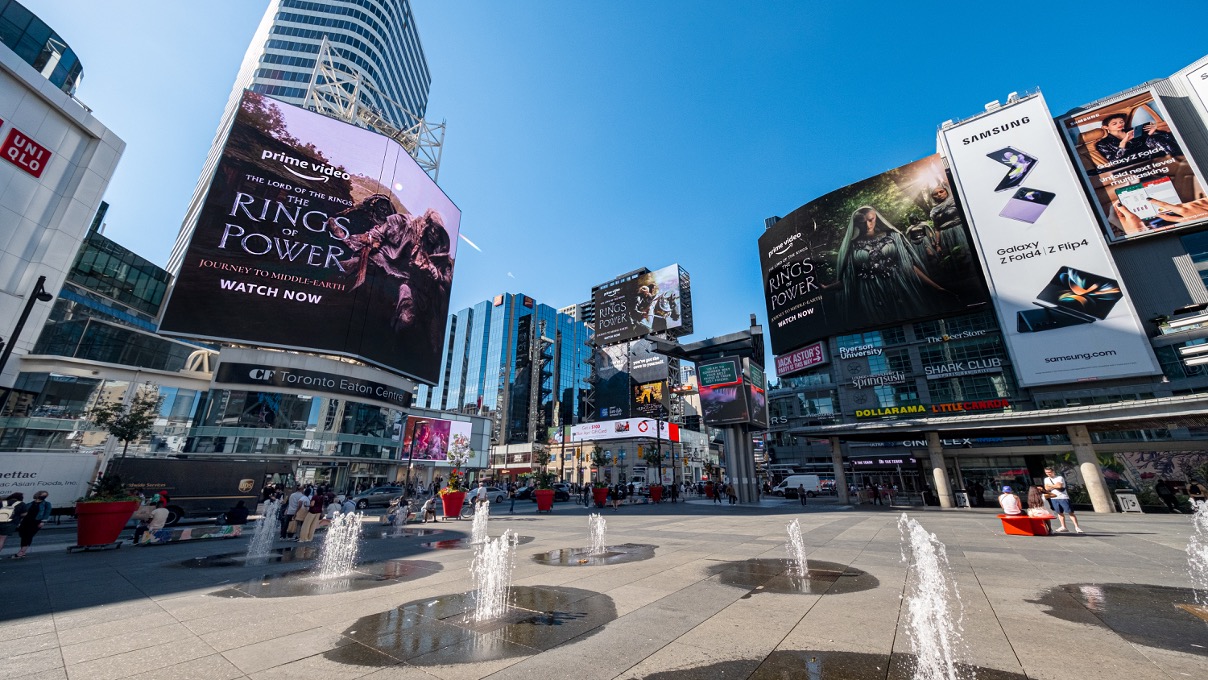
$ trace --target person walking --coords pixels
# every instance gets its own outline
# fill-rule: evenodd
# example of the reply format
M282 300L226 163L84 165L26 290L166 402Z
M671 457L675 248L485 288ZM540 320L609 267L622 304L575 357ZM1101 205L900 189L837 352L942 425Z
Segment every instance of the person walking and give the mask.
M879 485L875 484L870 484L869 488L871 497L874 504L879 505L883 505L882 494L880 490Z
M726 487L726 491L728 498L730 505L736 504L738 499L736 489L734 483L727 483Z
M799 497L799 501L801 506L807 506L807 495L805 490L803 484L799 484L797 488L797 493Z
M8 538L16 532L17 526L14 515L17 506L23 502L24 497L21 492L14 492L5 498L2 504L0 502L0 550L1 552Z
M1079 525L1075 514L1071 506L1064 477L1056 474L1054 468L1046 467L1044 471L1046 476L1044 483L1045 492L1053 495L1049 500L1052 511L1057 517L1060 525L1053 533L1067 532L1066 521L1067 514L1072 523L1076 533L1083 533Z
M714 483L712 489L713 487L713 496L714 504L720 504L723 491L723 486L719 483Z
M510 503L509 510L509 514L514 514L514 509L516 498L516 486L514 482L509 482L507 486L507 493Z
M1180 513L1178 509L1178 502L1177 497L1174 491L1164 479L1160 479L1154 486L1154 491L1171 512Z
M314 493L305 516L299 530L298 543L308 543L312 541L320 521L322 520L324 511L327 504L327 494L321 490Z
M291 538L296 528L291 529L291 524L293 524L297 514L304 503L309 506L309 498L307 498L302 487L299 485L289 497L284 507L284 513L281 519L280 534L281 539Z
M48 491L40 490L34 494L32 503L21 503L14 508L13 517L16 522L16 530L20 538L20 549L11 559L20 559L25 557L32 543L34 537L50 517L52 508L51 504L47 501Z

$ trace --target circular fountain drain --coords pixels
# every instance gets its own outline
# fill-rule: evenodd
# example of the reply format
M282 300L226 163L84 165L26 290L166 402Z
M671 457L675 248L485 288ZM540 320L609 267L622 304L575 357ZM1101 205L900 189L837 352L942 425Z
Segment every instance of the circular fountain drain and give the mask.
M553 566L569 566L573 567L609 565L640 561L650 559L654 556L657 546L645 544L627 544L607 546L602 553L592 553L589 548L566 548L533 555L533 560L541 564Z
M437 573L443 568L440 563L420 560L393 559L379 562L360 563L349 575L332 578L319 578L312 570L299 570L278 574L269 575L211 593L215 597L237 598L242 597L267 598L333 594L363 590L414 580Z
M406 662L413 665L428 666L489 661L505 658L534 655L569 641L592 635L617 617L615 603L606 595L576 588L514 586L509 593L510 610L502 617L484 622L472 620L475 605L473 593L447 595L413 601L388 611L360 618L341 633L355 642L324 653L327 659L343 663L367 666L386 666Z
M748 596L759 593L794 594L841 594L868 590L878 586L880 581L866 572L843 564L813 560L808 561L808 571L805 577L797 575L792 561L785 559L750 559L745 561L725 562L708 567L711 575L718 575L720 584L749 589Z
M432 550L445 549L467 549L475 546L470 537L443 540L420 543L419 547ZM514 538L517 545L531 543L535 537L526 536L518 536Z
M256 566L314 560L319 556L320 547L311 545L304 545L272 549L267 556L249 557L244 553L229 553L207 556L196 557L180 562L177 566L188 568L212 568L246 566Z
M1208 655L1208 646L1203 646L1205 638L1205 621L1201 616L1208 616L1208 611L1196 607L1195 593L1191 589L1141 584L1110 583L1091 584L1063 584L1050 589L1037 598L1028 602L1049 608L1045 613L1063 620L1106 627L1130 642L1145 646L1177 651L1203 657Z

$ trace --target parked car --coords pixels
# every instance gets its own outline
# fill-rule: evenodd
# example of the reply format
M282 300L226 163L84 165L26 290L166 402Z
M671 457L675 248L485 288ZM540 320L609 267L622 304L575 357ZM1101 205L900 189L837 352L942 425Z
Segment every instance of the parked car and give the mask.
M487 486L488 499L493 503L496 504L502 503L508 499L507 488L502 486ZM468 491L463 505L472 505L477 493L477 486Z
M392 500L401 496L404 494L404 487L396 485L387 485L383 486L374 487L352 497L352 501L354 502L357 509L364 509L370 507L381 507L388 506Z

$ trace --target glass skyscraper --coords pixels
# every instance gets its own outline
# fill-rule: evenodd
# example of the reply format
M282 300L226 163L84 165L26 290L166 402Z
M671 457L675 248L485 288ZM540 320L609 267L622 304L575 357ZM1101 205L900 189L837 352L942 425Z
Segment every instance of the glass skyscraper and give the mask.
M178 272L244 89L250 89L293 105L302 105L316 65L324 37L330 43L333 66L345 74L360 74L362 85L358 93L362 104L373 108L392 125L400 129L410 128L426 111L431 78L408 0L271 0L243 59L211 148L186 213L178 238L168 261L168 271Z
M439 383L432 387L420 386L415 401L420 407L493 417L493 444L500 445L544 441L549 428L581 422L585 414L583 401L589 389L592 329L566 314L523 295L505 293L450 315Z

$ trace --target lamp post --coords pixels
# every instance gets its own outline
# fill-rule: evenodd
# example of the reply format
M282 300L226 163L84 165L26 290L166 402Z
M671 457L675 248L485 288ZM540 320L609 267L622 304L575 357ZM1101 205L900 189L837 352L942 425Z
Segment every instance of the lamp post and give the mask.
M25 306L0 354L0 376L3 371L28 318L36 301L47 302L54 300L54 296L45 290L44 284L46 280L46 276L38 276L33 292L28 296ZM10 389L6 387L3 391L3 398L0 398L0 410L5 406Z

